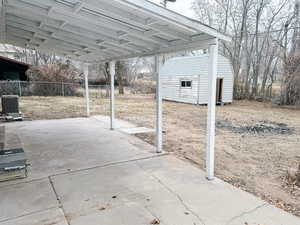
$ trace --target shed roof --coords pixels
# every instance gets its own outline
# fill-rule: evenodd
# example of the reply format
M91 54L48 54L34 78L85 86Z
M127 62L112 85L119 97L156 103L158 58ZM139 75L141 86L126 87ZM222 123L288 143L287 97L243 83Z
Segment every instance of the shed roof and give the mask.
M46 51L55 52L60 55L83 61L105 61L142 56L146 56L183 50L194 49L198 49L211 43L217 38L227 41L231 41L229 37L204 24L171 11L145 0L7 0L2 6L1 24L0 28L2 41L11 44L22 47L37 48Z
M175 57L168 60L167 60L163 67L161 68L160 73L161 76L178 76L176 75L185 76L198 76L199 74L203 74L208 73L209 61L209 54L204 54L202 55L193 56ZM231 67L231 63L229 59L220 54L218 56L218 71L222 70L227 69L231 72L232 72Z

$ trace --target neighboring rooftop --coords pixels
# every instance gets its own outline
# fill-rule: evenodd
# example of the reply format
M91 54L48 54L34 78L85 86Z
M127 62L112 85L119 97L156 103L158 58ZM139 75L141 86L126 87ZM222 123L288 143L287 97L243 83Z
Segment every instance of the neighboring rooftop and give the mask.
M18 61L14 59L9 58L2 56L0 56L0 80L20 80L24 81L27 80L26 72L29 68L29 65L25 63Z

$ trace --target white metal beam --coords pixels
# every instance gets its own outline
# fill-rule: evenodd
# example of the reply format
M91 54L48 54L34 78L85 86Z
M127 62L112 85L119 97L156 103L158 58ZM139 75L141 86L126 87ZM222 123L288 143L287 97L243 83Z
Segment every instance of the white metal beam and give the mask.
M136 26L145 25L147 24L147 19L138 16L130 10L129 12L116 7L115 8L113 4L110 4L114 1L91 0L84 0L85 3L87 8L93 9L100 14L105 15L105 16L117 19L121 21L122 20L128 23L128 24L132 24Z
M163 26L156 26L153 22L153 19L148 17L144 18L139 17L137 14L129 13L122 9L118 3L113 1L109 1L109 4L107 1L103 0L85 0L85 2L91 3L86 5L90 7L95 9L95 11L99 11L105 15L110 17L115 18L118 20L127 22L128 24L132 24L136 26L139 26L144 25L141 27L146 27L146 29L153 29L157 32L165 34L176 38L177 37L183 37L188 40L189 36L195 33L195 29L188 29L189 33L189 35L183 35L185 34L181 32L179 32L187 28L182 28L182 26L177 26L178 30L177 32L174 32L170 30ZM174 25L174 23L169 24L169 21L165 21L165 24L167 24L167 26ZM149 23L149 21L152 21L152 23Z
M9 23L13 26L18 26L16 27L22 28L22 25L24 30L26 28L32 31L32 29L35 29L34 33L35 32L37 31L45 33L50 36L51 32L56 34L51 36L60 38L60 35L62 40L62 41L75 38L80 40L76 42L77 44L83 42L87 43L92 44L95 46L97 46L96 40L100 38L101 38L105 39L99 33L100 37L99 37L97 33L92 33L88 36L85 31L87 30L74 30L70 28L68 29L62 29L53 27L52 23L48 24L47 22L43 23L42 27L38 26L39 22L29 21L31 20L26 19L26 17L21 20L16 17L17 16L9 15L8 18ZM109 37L106 39L117 45L121 45L118 41L114 41ZM127 52L132 49L129 48Z
M58 54L65 57L70 57L74 58L78 57L74 54L75 51L69 49L69 48L62 45L55 44L51 43L43 43L40 39L34 38L33 37L30 41L28 38L23 38L19 36L16 36L12 33L7 33L8 40L11 39L18 43L19 40L23 47L24 44L24 40L26 42L25 45L26 47L34 49L38 49L45 52L52 53L56 52ZM20 46L17 43L16 44L16 46ZM55 47L57 49L54 49L54 45Z
M154 58L155 62L155 67L156 85L156 151L157 153L161 153L162 151L162 103L161 84L159 70L160 67L159 56L156 55Z
M209 180L213 180L214 178L214 169L215 147L215 122L216 100L216 90L217 70L218 48L218 40L216 40L216 44L210 45L209 50L209 66L208 77L209 75L208 81L209 79L208 86L209 84L208 91L208 96L207 129L207 148L206 161L207 179Z
M115 72L115 61L111 61L109 64L110 80L110 129L113 130L115 129L115 90L114 86Z
M111 55L112 56L116 55L125 54L132 51L119 47L119 48L112 46L113 47L109 46L113 49L106 49L96 44L96 41L90 40L87 38L83 37L79 35L63 35L63 32L57 31L56 35L51 35L51 32L46 31L37 27L34 27L26 25L26 22L19 23L15 22L10 18L7 22L8 26L12 27L13 29L20 28L18 29L29 31L34 33L33 37L39 37L45 39L50 39L61 40L61 43L64 43L66 39L68 41L67 42L75 45L75 47L79 43L84 44L82 45L88 46L88 49L92 49L94 53L96 53L103 56L103 55L107 56Z
M61 25L61 21L52 19L49 19L45 13L44 15L45 11L43 14L38 12L34 13L33 14L31 10L28 10L31 8L25 8L23 9L21 5L19 7L12 5L7 5L6 8L7 14L14 15L22 19L23 18L29 18L33 21L39 21L39 22L48 24L55 27L59 27Z
M114 0L114 2L117 2L120 6L122 5L128 8L129 7L149 15L153 17L155 16L156 19L165 21L167 23L172 23L177 26L181 26L182 29L188 29L193 31L197 33L197 31L201 31L207 34L222 40L227 41L231 41L231 38L229 36L225 35L210 27L197 21L181 15L172 11L171 11L159 6L156 4L149 1L139 0Z
M57 2L52 0L44 0L43 3L51 7L52 9L49 13L48 10L42 10L39 8L32 5L33 4L38 5L42 3L39 0L21 0L25 3L21 3L17 0L10 0L9 4L15 7L20 7L24 10L37 14L44 17L48 17L66 22L69 24L81 24L85 23L85 26L98 26L98 29L104 29L109 30L122 31L127 33L138 38L151 42L155 44L164 44L161 39L154 37L148 37L142 34L144 30L145 32L145 28L134 28L128 24L116 20L112 20L105 17L99 17L99 15L94 15L87 11L80 10L75 16L72 11L72 8L65 6L57 4ZM108 31L105 32L108 34ZM31 4L31 6L28 5ZM126 37L123 38L126 39Z
M28 45L28 40L25 38L18 37L11 35L7 34L7 43L16 46L24 48L28 48L37 49L37 48L40 50L50 54L55 53L60 55L61 56L66 57L71 55L71 52L65 51L61 49L57 50L55 50L55 52L49 48L41 46L39 46L33 43L29 44ZM77 58L74 56L72 56L72 58Z
M146 25L150 25L162 22L171 26L175 27L180 31L190 32L194 33L197 31L192 27L188 27L181 24L178 21L174 20L174 21L164 17L165 13L167 10L155 4L151 3L148 1L143 1L135 0L131 1L123 0L111 0L113 1L109 1L109 3L119 9L124 9L132 11L135 11L137 15L138 14L145 16L147 16ZM156 13L159 9L160 10L164 11L164 14L158 15L160 14ZM106 0L99 0L99 2L104 2L108 0ZM96 1L94 0L89 0L92 1Z
M43 40L47 40L47 44L49 44L51 43L58 46L63 46L70 49L71 50L82 50L84 46L79 43L75 44L76 43L71 43L67 41L63 41L41 33L35 33L35 35L34 36L34 32L28 31L21 28L10 26L8 26L7 29L7 33L10 33L17 36L24 37L30 39L35 40L40 43L43 43L42 39Z
M79 60L78 56L74 55L74 54L72 51L60 48L61 49L54 49L53 47L42 45L37 44L33 43L28 43L28 39L20 37L12 36L14 35L7 34L7 41L6 43L16 46L24 48L27 48L38 49L46 53L52 54L56 54L70 59L76 60L78 61ZM103 60L103 58L99 57L98 59L96 55L91 58L88 57L81 60L92 62L98 62Z
M107 60L118 60L131 58L152 56L158 54L167 54L167 53L183 51L191 50L206 49L210 44L214 44L215 43L215 39L204 34L194 39L189 43L187 43L181 40L177 41L174 42L170 47L166 48L154 49L156 50L146 52L146 53L133 54L117 57L111 58Z
M114 35L108 33L104 30L98 29L92 29L93 31L86 29L87 25L82 28L71 25L65 25L63 29L59 26L55 27L53 26L54 22L49 19L50 23L44 22L35 22L31 20L27 19L21 19L11 14L7 17L11 25L12 22L15 27L17 23L20 26L25 25L25 27L34 27L40 31L51 31L52 35L48 34L54 38L62 39L62 41L67 40L71 40L75 38L81 40L74 43L85 43L89 42L89 45L96 45L100 46L107 47L115 51L122 51L118 54L125 54L144 51L149 51L150 47L157 47L149 42L137 39L138 38L128 36L127 39L133 42L127 42L130 43L134 43L136 47L132 47L130 48L126 47L127 43L126 42L122 43L114 33L115 37L106 35ZM99 43L99 39L104 40ZM23 16L26 18L31 16Z
M81 46L77 49L76 50L78 54L87 54L83 52L89 49L94 53L96 53L100 56L114 56L126 53L126 51L121 52L118 48L117 50L112 49L112 50L101 49L99 45L97 45L94 41L94 43L83 38L79 38L76 36L67 37L62 35L61 37L60 33L56 33L56 35L51 35L50 32L47 32L39 28L36 28L28 26L24 24L20 24L12 22L9 19L7 23L8 27L10 33L13 30L15 30L14 35L19 34L19 36L23 36L23 32L26 31L30 31L31 33L27 32L27 36L24 36L29 38L32 40L29 42L34 42L34 38L39 38L44 39L48 42L44 42L43 44L49 44L49 41L54 41L59 43L59 45L68 44L68 47L69 45L71 49L73 49L77 46L78 48L78 43L82 44L82 46ZM31 34L34 33L33 35Z
M103 60L108 61L136 57L148 56L198 48L211 44L211 40L216 37L229 40L229 39L213 29L198 22L189 19L144 0L42 0L9 0L5 4L10 25L10 30L18 24L18 28L26 31L18 32L8 34L20 37L26 36L27 45L36 45L52 51L62 51L67 53L71 52L70 57L80 57L83 61L99 55L99 60ZM20 27L24 23L24 28ZM23 38L21 44L25 41Z
M55 34L54 36L59 38L62 39L67 39L72 38L70 39L76 38L81 40L79 41L88 42L92 42L94 46L95 42L97 44L95 45L106 47L115 51L119 51L121 55L122 54L130 52L133 53L136 51L132 48L128 48L120 43L120 41L102 34L98 33L98 31L96 31L92 32L86 29L69 25L65 26L63 30L58 30L57 28L51 27L46 25L43 29L45 30L54 32ZM103 41L99 41L100 38Z
M161 31L159 32L166 35L170 37L173 37L173 39L181 39L189 42L192 39L190 35L187 35L181 32L174 30L170 29L168 25L153 24L153 25L149 26L153 29Z

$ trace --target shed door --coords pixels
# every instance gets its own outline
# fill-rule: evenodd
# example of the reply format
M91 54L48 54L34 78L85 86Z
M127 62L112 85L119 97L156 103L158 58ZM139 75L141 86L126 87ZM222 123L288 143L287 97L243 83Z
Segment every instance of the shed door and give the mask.
M217 82L216 93L216 101L217 103L221 103L222 102L223 94L223 78L217 78Z

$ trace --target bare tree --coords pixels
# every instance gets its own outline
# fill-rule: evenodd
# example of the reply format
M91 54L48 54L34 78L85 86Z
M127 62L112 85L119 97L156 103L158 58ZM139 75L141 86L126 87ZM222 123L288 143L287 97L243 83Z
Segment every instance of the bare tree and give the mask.
M127 70L127 66L125 62L121 61L117 61L116 64L116 71L118 86L119 90L119 94L122 95L124 94L124 78L126 75L128 71Z
M15 56L14 57L19 60L28 64L36 66L42 65L59 63L59 62L61 59L61 57L58 57L54 54L46 53L38 50L23 48L12 46L15 52Z
M287 104L291 105L300 104L300 34L299 30L300 20L300 1L296 0L294 8L294 14L292 18L285 24L285 45L285 49L283 65L283 73L281 89L281 95L280 104ZM290 24L294 27L292 36L291 47L288 51L288 44L287 40L288 34L288 28Z
M289 4L288 0L279 1L261 0L217 0L209 1L197 0L193 6L196 13L201 20L213 26L220 31L228 33L233 37L231 43L221 43L220 53L226 56L231 60L233 67L235 81L234 82L234 97L237 99L242 98L257 99L259 98L266 99L270 97L273 83L276 79L279 72L279 68L282 63L282 47L286 36L284 32L286 21L290 19Z
M101 74L104 76L106 89L106 97L109 97L110 89L109 87L110 83L110 77L109 64L108 62L104 63L100 63L96 65L96 67L98 70L98 75Z

